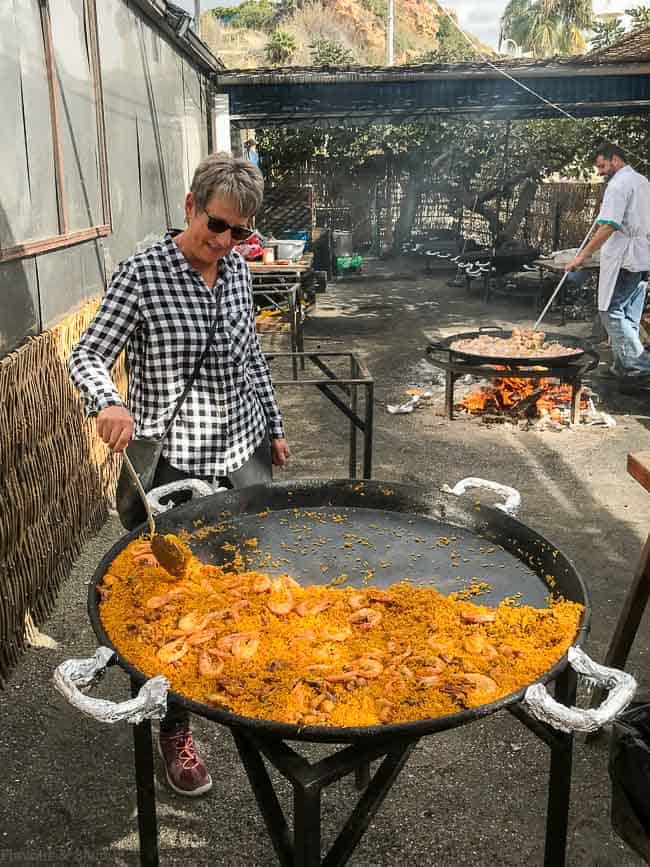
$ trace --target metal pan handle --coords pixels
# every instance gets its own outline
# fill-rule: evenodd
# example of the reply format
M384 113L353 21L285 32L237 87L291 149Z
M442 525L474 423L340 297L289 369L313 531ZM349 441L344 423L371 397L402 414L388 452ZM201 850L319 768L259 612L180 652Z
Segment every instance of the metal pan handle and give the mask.
M104 646L98 648L93 658L71 659L63 662L55 670L53 677L55 688L73 707L97 721L105 723L113 723L125 721L132 724L139 724L146 719L162 719L166 713L169 682L162 674L152 678L144 683L136 697L120 703L90 697L84 693L97 683L105 674L108 666L114 663L115 652Z
M556 729L566 732L591 733L614 721L625 709L633 698L637 688L637 683L633 676L625 672L597 664L582 650L572 646L568 652L569 664L574 670L585 677L589 683L609 691L609 695L598 708L586 709L565 706L554 700L543 684L534 684L527 689L522 703L528 712L538 720Z
M154 514L160 514L170 509L174 508L174 501L165 504L161 501L167 498L171 493L188 492L191 499L207 496L226 489L222 487L214 486L200 479L188 478L161 485L153 489L146 494L147 500Z
M505 496L506 502L502 504L496 504L496 508L501 510L512 516L516 514L521 504L521 494L517 489L492 481L473 477L469 477L460 481L452 488L445 484L440 488L444 492L458 496L462 496L468 488L484 488Z

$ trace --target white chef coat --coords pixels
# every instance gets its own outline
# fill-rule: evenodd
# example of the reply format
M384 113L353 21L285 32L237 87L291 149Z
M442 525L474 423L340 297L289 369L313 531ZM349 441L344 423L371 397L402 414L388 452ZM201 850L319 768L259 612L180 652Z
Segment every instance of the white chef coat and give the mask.
M650 271L650 181L627 165L617 171L607 184L597 224L613 226L616 230L602 246L599 283L599 310L606 311L609 307L621 267L632 272Z

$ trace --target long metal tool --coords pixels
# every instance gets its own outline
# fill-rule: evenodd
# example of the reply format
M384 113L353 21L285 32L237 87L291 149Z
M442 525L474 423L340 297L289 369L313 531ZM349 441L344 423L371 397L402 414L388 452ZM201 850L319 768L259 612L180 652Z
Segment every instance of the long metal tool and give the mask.
M538 318L534 325L534 330L537 330L540 324L544 318L558 294L567 279L570 272L566 271L551 296L547 304ZM578 254L582 251L588 242L597 224L597 219L596 219L589 230L578 250Z
M183 577L189 552L185 552L186 545L176 538L169 538L174 534L163 535L157 534L152 510L149 502L138 475L126 451L122 454L124 462L141 499L146 512L151 541L152 552L159 563L168 573L176 577Z

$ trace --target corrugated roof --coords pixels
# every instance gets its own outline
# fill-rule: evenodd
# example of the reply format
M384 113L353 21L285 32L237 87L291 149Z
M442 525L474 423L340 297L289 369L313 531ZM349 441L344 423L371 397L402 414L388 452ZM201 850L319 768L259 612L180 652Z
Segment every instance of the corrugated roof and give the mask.
M480 61L445 64L416 64L396 66L325 66L285 67L242 69L229 69L219 72L216 77L217 84L225 86L241 85L282 84L316 84L358 82L381 82L420 81L430 79L457 79L482 77L491 78L499 76L494 66L517 78L573 76L577 74L601 74L596 69L604 64L615 65L613 61L600 59L595 54L534 60L528 59L508 59L495 61L493 65Z
M611 46L592 52L585 57L597 63L611 63L650 62L650 27L634 30L623 37Z

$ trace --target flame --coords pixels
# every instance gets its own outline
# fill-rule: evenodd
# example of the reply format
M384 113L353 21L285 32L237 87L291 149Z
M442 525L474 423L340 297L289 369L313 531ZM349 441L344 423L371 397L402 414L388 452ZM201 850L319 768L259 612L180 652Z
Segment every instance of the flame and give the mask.
M512 377L500 377L495 379L492 387L469 393L461 402L461 407L471 413L476 414L490 410L497 412L515 407L523 400L541 389L544 389L535 402L535 410L538 417L546 416L556 421L564 421L562 410L571 404L571 385L562 384L551 378L543 378L536 381ZM581 404L582 409L587 409L587 401L583 397Z

